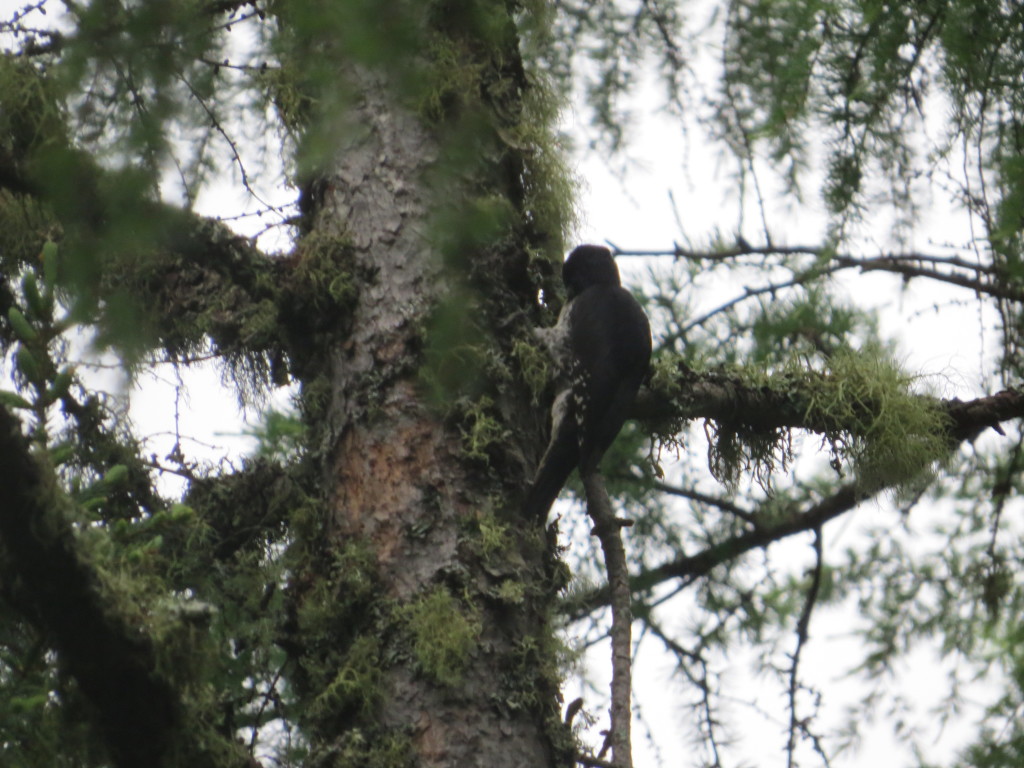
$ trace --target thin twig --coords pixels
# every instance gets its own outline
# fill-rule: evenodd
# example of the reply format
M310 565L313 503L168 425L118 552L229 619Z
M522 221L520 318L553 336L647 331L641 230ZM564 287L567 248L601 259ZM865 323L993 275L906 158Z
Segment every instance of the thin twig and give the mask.
M658 623L649 618L644 624L665 646L678 659L678 669L700 690L700 702L694 706L700 710L700 716L704 729L704 735L710 748L713 759L709 766L713 767L721 766L720 746L717 731L718 721L714 714L711 685L707 661L703 654L705 642L702 637L695 651L688 650L675 640L668 636ZM695 665L699 670L699 674L690 672L689 665Z
M651 487L664 493L675 496L692 500L705 505L715 507L753 525L758 525L755 513L744 509L730 501L699 492L695 490L669 484L662 481L652 481Z
M648 482L651 488L660 492L694 501L704 505L717 508L744 521L753 525L757 525L756 515L753 511L745 509L728 500L656 479L646 480L638 475L627 472L613 473L612 479L640 483Z
M274 675L265 694L261 697L262 701L253 719L254 724L252 728L251 736L248 748L249 754L255 754L256 743L259 733L259 725L262 718L271 701L276 699L275 695L277 686L282 677L284 668L282 665Z
M141 464L156 470L160 473L169 473L193 481L197 480L197 475L188 469L176 469L165 465L155 460L140 459Z
M823 565L822 536L822 527L814 528L814 541L815 563L811 578L811 583L806 595L804 605L796 629L796 645L791 657L788 696L790 719L787 746L787 768L794 768L795 763L794 759L798 732L807 732L806 722L799 718L797 712L797 695L799 688L799 665L802 651L809 637L809 625L812 611L816 603L820 590Z

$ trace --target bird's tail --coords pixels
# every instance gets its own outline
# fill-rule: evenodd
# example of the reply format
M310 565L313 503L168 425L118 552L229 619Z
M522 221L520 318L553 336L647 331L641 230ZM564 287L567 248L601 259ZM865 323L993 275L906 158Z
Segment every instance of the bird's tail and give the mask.
M579 449L575 431L566 419L552 439L541 461L536 475L527 495L524 507L524 514L527 520L544 520L579 459Z

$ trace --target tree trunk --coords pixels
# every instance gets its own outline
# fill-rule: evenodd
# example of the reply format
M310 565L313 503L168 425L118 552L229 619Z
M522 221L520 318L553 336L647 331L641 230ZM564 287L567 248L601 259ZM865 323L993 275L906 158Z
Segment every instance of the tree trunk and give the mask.
M534 452L543 444L543 412L518 376L461 361L466 348L507 357L513 335L500 315L510 309L536 310L536 291L526 274L529 227L511 222L518 239L468 238L439 238L431 222L485 194L502 196L508 209L523 214L520 156L493 132L483 142L482 159L453 173L443 141L446 124L433 128L405 105L384 76L362 70L348 78L360 94L345 115L353 129L322 180L306 244L330 241L346 251L347 272L359 280L358 299L319 379L304 382L307 413L322 432L322 467L329 490L322 527L299 533L295 549L304 553L291 584L293 622L288 645L299 671L294 680L309 713L304 725L318 765L537 766L564 764L570 741L560 724L555 649L545 617L558 584L543 529L524 530L517 511ZM439 193L436 178L458 179Z

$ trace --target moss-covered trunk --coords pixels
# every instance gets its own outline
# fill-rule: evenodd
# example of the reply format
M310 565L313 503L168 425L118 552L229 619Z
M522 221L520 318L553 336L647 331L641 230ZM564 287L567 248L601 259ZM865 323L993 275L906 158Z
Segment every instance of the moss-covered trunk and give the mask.
M346 79L356 93L346 114L347 138L315 186L310 225L301 253L327 247L344 250L347 275L359 295L325 358L310 366L305 395L307 415L316 431L327 492L323 523L297 533L296 551L303 551L290 586L294 617L289 640L295 662L294 681L307 710L304 727L319 765L538 766L564 764L564 736L559 725L554 646L547 625L547 608L556 589L541 528L526 528L516 513L542 435L543 413L518 372L512 351L525 328L524 314L537 313L536 292L547 271L535 254L558 249L559 232L546 232L529 209L528 164L502 133L523 119L522 93L529 87L518 64L517 35L503 3L478 10L502 21L497 41L472 43L473 27L429 31L433 46L457 52L474 86L425 116L387 76L353 68ZM478 144L467 158L460 138L471 135Z

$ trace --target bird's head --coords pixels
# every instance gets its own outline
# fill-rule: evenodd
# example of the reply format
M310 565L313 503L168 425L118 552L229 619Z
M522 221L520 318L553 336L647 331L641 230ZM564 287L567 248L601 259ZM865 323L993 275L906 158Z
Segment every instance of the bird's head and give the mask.
M600 285L617 286L621 285L618 269L610 250L602 246L590 245L581 245L574 249L564 263L562 272L563 282L570 300L591 286Z

